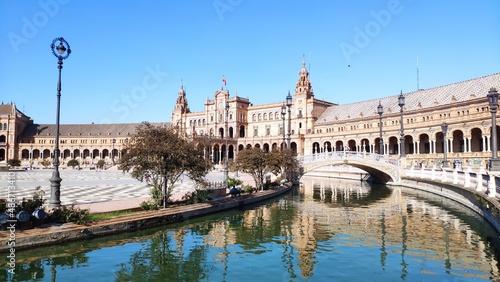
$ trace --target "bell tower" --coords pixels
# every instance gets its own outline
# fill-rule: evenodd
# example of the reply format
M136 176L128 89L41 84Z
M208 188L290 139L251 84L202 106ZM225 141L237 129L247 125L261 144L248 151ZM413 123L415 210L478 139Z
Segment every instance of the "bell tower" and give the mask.
M172 124L180 126L182 128L184 128L186 116L187 113L191 113L189 108L188 103L186 96L186 92L184 91L182 81L181 83L180 90L178 91L178 95L174 109L172 115Z
M296 87L294 96L301 96L306 98L307 99L314 97L314 96L310 80L309 79L309 73L305 66L305 60L303 59L302 63L302 67L299 73L299 79L296 85Z

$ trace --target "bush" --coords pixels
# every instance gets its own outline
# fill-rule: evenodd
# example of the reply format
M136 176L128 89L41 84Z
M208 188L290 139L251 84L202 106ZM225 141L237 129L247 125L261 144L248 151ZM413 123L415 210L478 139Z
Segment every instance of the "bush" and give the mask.
M89 215L89 210L87 209L74 208L74 206L66 207L67 206L63 206L52 209L52 211L48 216L48 221L57 223L61 223L72 222L77 224L81 224L85 222L85 218Z
M159 208L158 204L153 200L149 201L144 201L140 203L140 207L145 210L158 210Z
M48 159L44 159L39 163L41 164L45 167L43 168L47 168L50 164L51 166L51 161Z
M16 167L21 166L21 161L18 159L9 159L7 163L12 167Z
M74 167L79 165L79 164L78 160L74 159L72 159L67 162L67 166L74 168Z
M45 192L41 189L41 186L37 186L34 193L32 198L27 200L23 199L21 203L16 203L15 208L11 211L15 213L19 212L20 211L25 211L31 214L37 209L42 209L43 211L43 205L45 201L42 196ZM0 202L0 213L6 212L7 210L7 200L5 199L1 199Z
M187 204L190 204L201 203L209 201L212 199L208 190L201 189L197 189L194 191L190 192L183 196L183 200L185 200Z
M41 186L37 186L34 193L32 198L27 200L27 202L24 198L20 205L19 204L16 208L16 212L24 210L31 214L37 209L43 209L42 207L45 201L45 199L43 199L43 194L45 193L41 188Z
M101 159L96 163L98 164L96 164L99 169L103 169L104 165L105 165L105 161Z
M234 178L232 178L228 177L227 180L228 187L234 187L242 184L243 182L241 180Z
M245 185L243 188L244 192L247 193L251 193L255 191L255 187L254 189L251 185Z

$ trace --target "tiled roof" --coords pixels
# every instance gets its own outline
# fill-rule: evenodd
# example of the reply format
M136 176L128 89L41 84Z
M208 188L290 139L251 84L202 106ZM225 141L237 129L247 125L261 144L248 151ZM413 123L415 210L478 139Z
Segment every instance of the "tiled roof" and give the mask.
M7 115L12 114L12 109L15 108L15 111L18 117L20 117L25 116L23 117L30 118L25 115L25 114L18 110L15 106L15 104L2 104L4 103L0 104L0 115Z
M8 104L1 104L0 107L0 115L6 115L10 114L12 109L12 105Z
M84 137L93 136L101 137L108 136L112 137L123 136L127 136L135 133L136 129L141 123L124 123L122 124L61 124L59 128L60 136L86 136ZM56 132L56 124L30 124L25 129L22 135L25 136L32 136L36 135L45 136L55 136ZM156 125L168 125L171 123L150 123Z
M423 108L435 107L437 105L446 105L456 102L460 102L476 98L486 97L491 87L494 87L500 91L500 73L496 73L491 75L438 87L416 91L408 93L402 93L405 97L405 102L404 111L411 111ZM331 106L318 118L316 125L328 124L337 120L345 120L373 116L378 116L377 112L377 107L380 101L384 109L384 113L393 112L399 112L400 108L398 104L398 95L396 95L382 98L341 105Z

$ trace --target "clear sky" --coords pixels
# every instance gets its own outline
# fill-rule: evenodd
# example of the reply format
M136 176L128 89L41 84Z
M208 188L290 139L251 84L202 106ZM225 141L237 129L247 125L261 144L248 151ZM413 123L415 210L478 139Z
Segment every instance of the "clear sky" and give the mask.
M142 1L50 0L28 1L0 0L0 99L5 103L15 102L18 108L39 123L55 123L58 70L57 61L49 46L56 37L64 37L73 51L64 62L62 73L61 123L112 123L169 121L182 79L191 111L204 111L204 102L223 86L222 75L226 77L230 94L248 98L256 105L283 101L289 90L293 93L303 58L309 70L316 98L342 104L406 93L417 90L417 60L420 88L430 88L500 72L500 0L453 0L299 1L231 0L177 1L155 0Z

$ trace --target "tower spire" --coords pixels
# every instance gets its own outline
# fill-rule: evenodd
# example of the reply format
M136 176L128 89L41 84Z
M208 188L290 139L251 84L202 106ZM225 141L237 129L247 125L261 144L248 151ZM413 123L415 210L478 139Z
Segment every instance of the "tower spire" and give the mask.
M306 95L306 98L310 98L310 97L314 96L312 89L311 83L309 79L309 73L306 67L305 60L304 58L303 58L301 71L300 69L299 73L299 77L298 81L296 85L295 94L293 95Z

